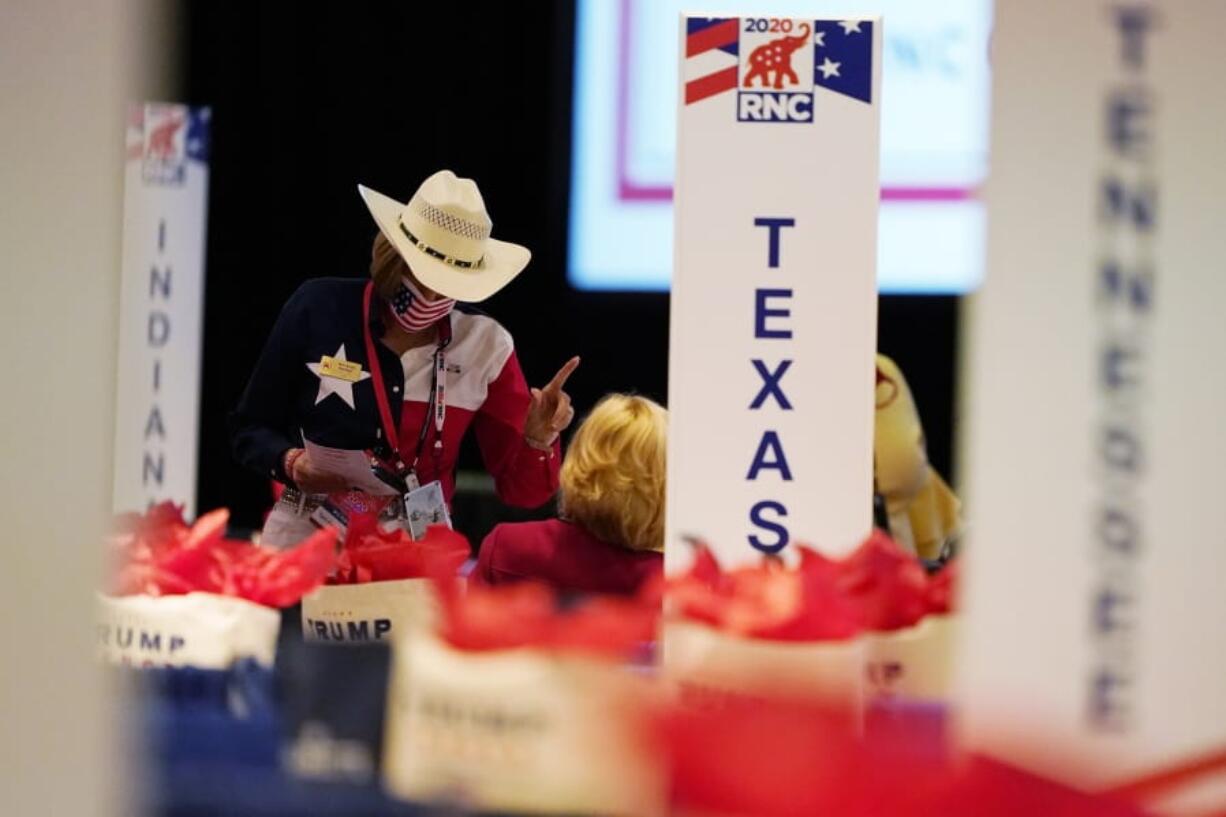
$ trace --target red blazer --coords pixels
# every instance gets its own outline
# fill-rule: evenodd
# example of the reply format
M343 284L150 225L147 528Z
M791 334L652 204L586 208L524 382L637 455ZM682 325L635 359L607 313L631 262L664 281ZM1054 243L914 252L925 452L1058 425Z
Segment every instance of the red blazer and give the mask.
M589 593L634 594L647 579L662 573L664 556L659 552L636 551L601 541L576 524L557 519L550 520L500 524L495 527L482 543L473 577L487 584L499 584L531 579L544 582L563 590Z

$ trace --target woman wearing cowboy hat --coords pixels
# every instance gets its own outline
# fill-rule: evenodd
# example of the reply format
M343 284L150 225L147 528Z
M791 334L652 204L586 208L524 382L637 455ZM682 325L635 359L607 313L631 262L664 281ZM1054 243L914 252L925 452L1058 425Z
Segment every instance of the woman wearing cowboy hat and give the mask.
M530 261L527 248L490 238L491 223L476 183L442 170L424 181L407 205L359 185L359 191L379 228L372 250L371 281L336 278L315 279L303 284L284 307L230 422L233 451L241 463L288 486L267 520L262 541L279 547L294 543L315 529L310 520L324 495L348 491L355 486L307 452L304 441L331 448L367 451L397 492L438 481L447 503L454 492L454 468L462 439L471 425L500 499L513 506L534 507L545 503L558 488L559 434L574 419L569 397L561 388L580 361L573 357L543 389L528 389L509 333L491 318L455 305L484 301L512 280Z

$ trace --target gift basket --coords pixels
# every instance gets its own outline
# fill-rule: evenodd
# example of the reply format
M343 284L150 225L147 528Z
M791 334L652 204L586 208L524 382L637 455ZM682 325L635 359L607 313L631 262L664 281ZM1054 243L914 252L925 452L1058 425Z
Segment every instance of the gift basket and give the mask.
M908 553L882 532L876 531L839 564L839 587L858 609L866 644L866 678L870 695L876 700L897 697L918 701L948 702L951 690L957 618L953 611L957 561L947 564L932 576Z
M225 537L229 513L224 508L204 515L188 526L177 507L165 502L142 515L123 516L109 544L115 569L110 586L98 599L97 639L100 655L109 662L145 666L190 666L223 670L238 660L250 657L269 667L273 662L280 623L279 609L296 604L304 594L321 584L336 566L335 533L324 529L291 549L280 551Z
M716 706L732 695L784 694L838 701L854 712L861 708L864 645L857 637L861 629L856 609L839 590L834 564L812 550L801 548L799 565L790 569L774 558L758 564L725 571L706 547L699 545L691 570L669 583L661 632L662 671L684 698L695 704L706 702Z
M956 567L949 566L931 578L917 559L878 530L845 559L830 559L809 548L797 545L798 557L793 567L771 557L758 564L724 571L707 548L699 544L690 570L669 583L662 629L663 671L690 700L767 692L837 702L853 712L892 696L915 701L945 702L949 692L955 619L951 612Z
M453 581L470 556L470 546L464 536L443 525L430 525L422 538L415 540L400 525L385 531L373 514L352 514L349 519L335 572L324 585L307 594L302 601L302 625L304 637L309 640L335 644L389 643L397 634L412 628L430 628L437 617L436 581Z
M657 609L634 600L595 598L561 611L552 590L530 584L493 588L473 586L464 594L447 585L441 587L442 615L438 631L413 630L397 645L388 712L384 778L387 789L399 797L419 801L448 801L479 810L542 814L655 814L662 804L658 765L645 744L644 718L652 703L646 680L622 668L654 633Z

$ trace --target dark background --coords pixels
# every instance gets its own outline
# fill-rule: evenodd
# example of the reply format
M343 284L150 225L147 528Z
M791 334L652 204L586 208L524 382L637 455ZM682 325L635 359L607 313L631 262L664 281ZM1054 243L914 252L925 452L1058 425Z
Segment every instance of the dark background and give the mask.
M181 19L186 101L214 109L208 230L198 508L230 506L237 524L256 525L271 499L267 479L239 468L230 456L225 423L282 304L303 280L317 276L365 276L375 227L355 189L359 182L405 201L428 174L445 167L478 180L499 237L531 247L534 261L514 283L481 306L512 331L529 384L541 385L574 353L584 361L567 386L580 416L606 391L632 390L667 402L668 295L577 292L565 280L574 12L572 0L470 5L393 2L353 2L324 4L189 2ZM923 418L933 465L949 475L958 308L954 297L884 296L880 299L879 350L895 358L908 378ZM461 462L480 467L471 449Z

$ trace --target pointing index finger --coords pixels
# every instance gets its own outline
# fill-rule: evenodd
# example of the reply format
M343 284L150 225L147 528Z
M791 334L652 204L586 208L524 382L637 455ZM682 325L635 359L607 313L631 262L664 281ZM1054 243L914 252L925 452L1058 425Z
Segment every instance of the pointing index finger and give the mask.
M580 362L580 358L576 356L570 359L557 373L545 388L547 391L558 392L578 366Z

